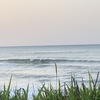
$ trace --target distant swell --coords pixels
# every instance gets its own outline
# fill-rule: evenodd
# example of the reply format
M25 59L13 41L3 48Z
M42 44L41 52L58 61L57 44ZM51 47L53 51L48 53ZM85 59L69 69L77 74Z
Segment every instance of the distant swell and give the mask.
M28 59L8 59L6 60L0 60L0 62L4 62L13 63L29 63L40 64L38 63L44 64L42 63L46 64L44 63L50 63L57 62L55 63L62 62L64 63L65 61L67 64L67 62L71 63L75 62L80 63L100 63L100 60L73 60L59 59L32 59L34 60Z

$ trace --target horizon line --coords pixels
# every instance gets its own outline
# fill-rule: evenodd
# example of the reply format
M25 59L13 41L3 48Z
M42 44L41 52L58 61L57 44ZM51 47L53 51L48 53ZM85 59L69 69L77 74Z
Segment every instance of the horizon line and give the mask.
M37 47L42 46L40 47L45 46L79 46L84 45L82 46L93 45L100 45L99 43L97 44L95 43L91 44L93 43L89 44L91 43L87 44L83 43L85 44L50 44L46 45L48 44L44 45L13 45L1 46L0 47Z

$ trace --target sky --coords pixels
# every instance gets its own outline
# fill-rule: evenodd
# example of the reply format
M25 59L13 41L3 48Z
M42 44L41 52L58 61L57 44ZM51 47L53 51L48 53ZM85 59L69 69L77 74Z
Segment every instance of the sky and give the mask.
M100 0L0 0L0 46L16 46L45 45L61 45L80 44L100 44Z

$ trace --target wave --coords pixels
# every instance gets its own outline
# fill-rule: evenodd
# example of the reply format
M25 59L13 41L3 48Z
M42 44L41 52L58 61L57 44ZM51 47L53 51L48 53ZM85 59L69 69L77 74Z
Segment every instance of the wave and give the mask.
M30 59L7 59L5 60L0 60L0 62L4 62L15 63L30 63Z
M62 63L66 62L67 64L67 62L72 63L76 62L77 63L100 63L100 60L73 60L59 59L32 59L34 60L28 59L7 59L5 60L0 60L0 62L4 62L13 63L31 63L38 64L42 63L40 64L53 63L54 62L58 63L61 62L59 63L63 62Z

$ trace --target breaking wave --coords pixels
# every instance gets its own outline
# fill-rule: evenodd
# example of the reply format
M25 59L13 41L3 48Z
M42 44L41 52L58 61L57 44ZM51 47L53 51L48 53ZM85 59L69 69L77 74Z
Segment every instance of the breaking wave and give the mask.
M7 59L5 60L0 60L0 62L4 62L13 63L29 63L40 64L38 63L44 64L42 63L46 64L44 63L50 63L57 62L55 63L62 62L64 63L65 61L66 63L69 62L70 63L71 61L71 63L75 62L80 63L100 63L100 60L73 60L59 59L32 59L34 60L28 59Z

